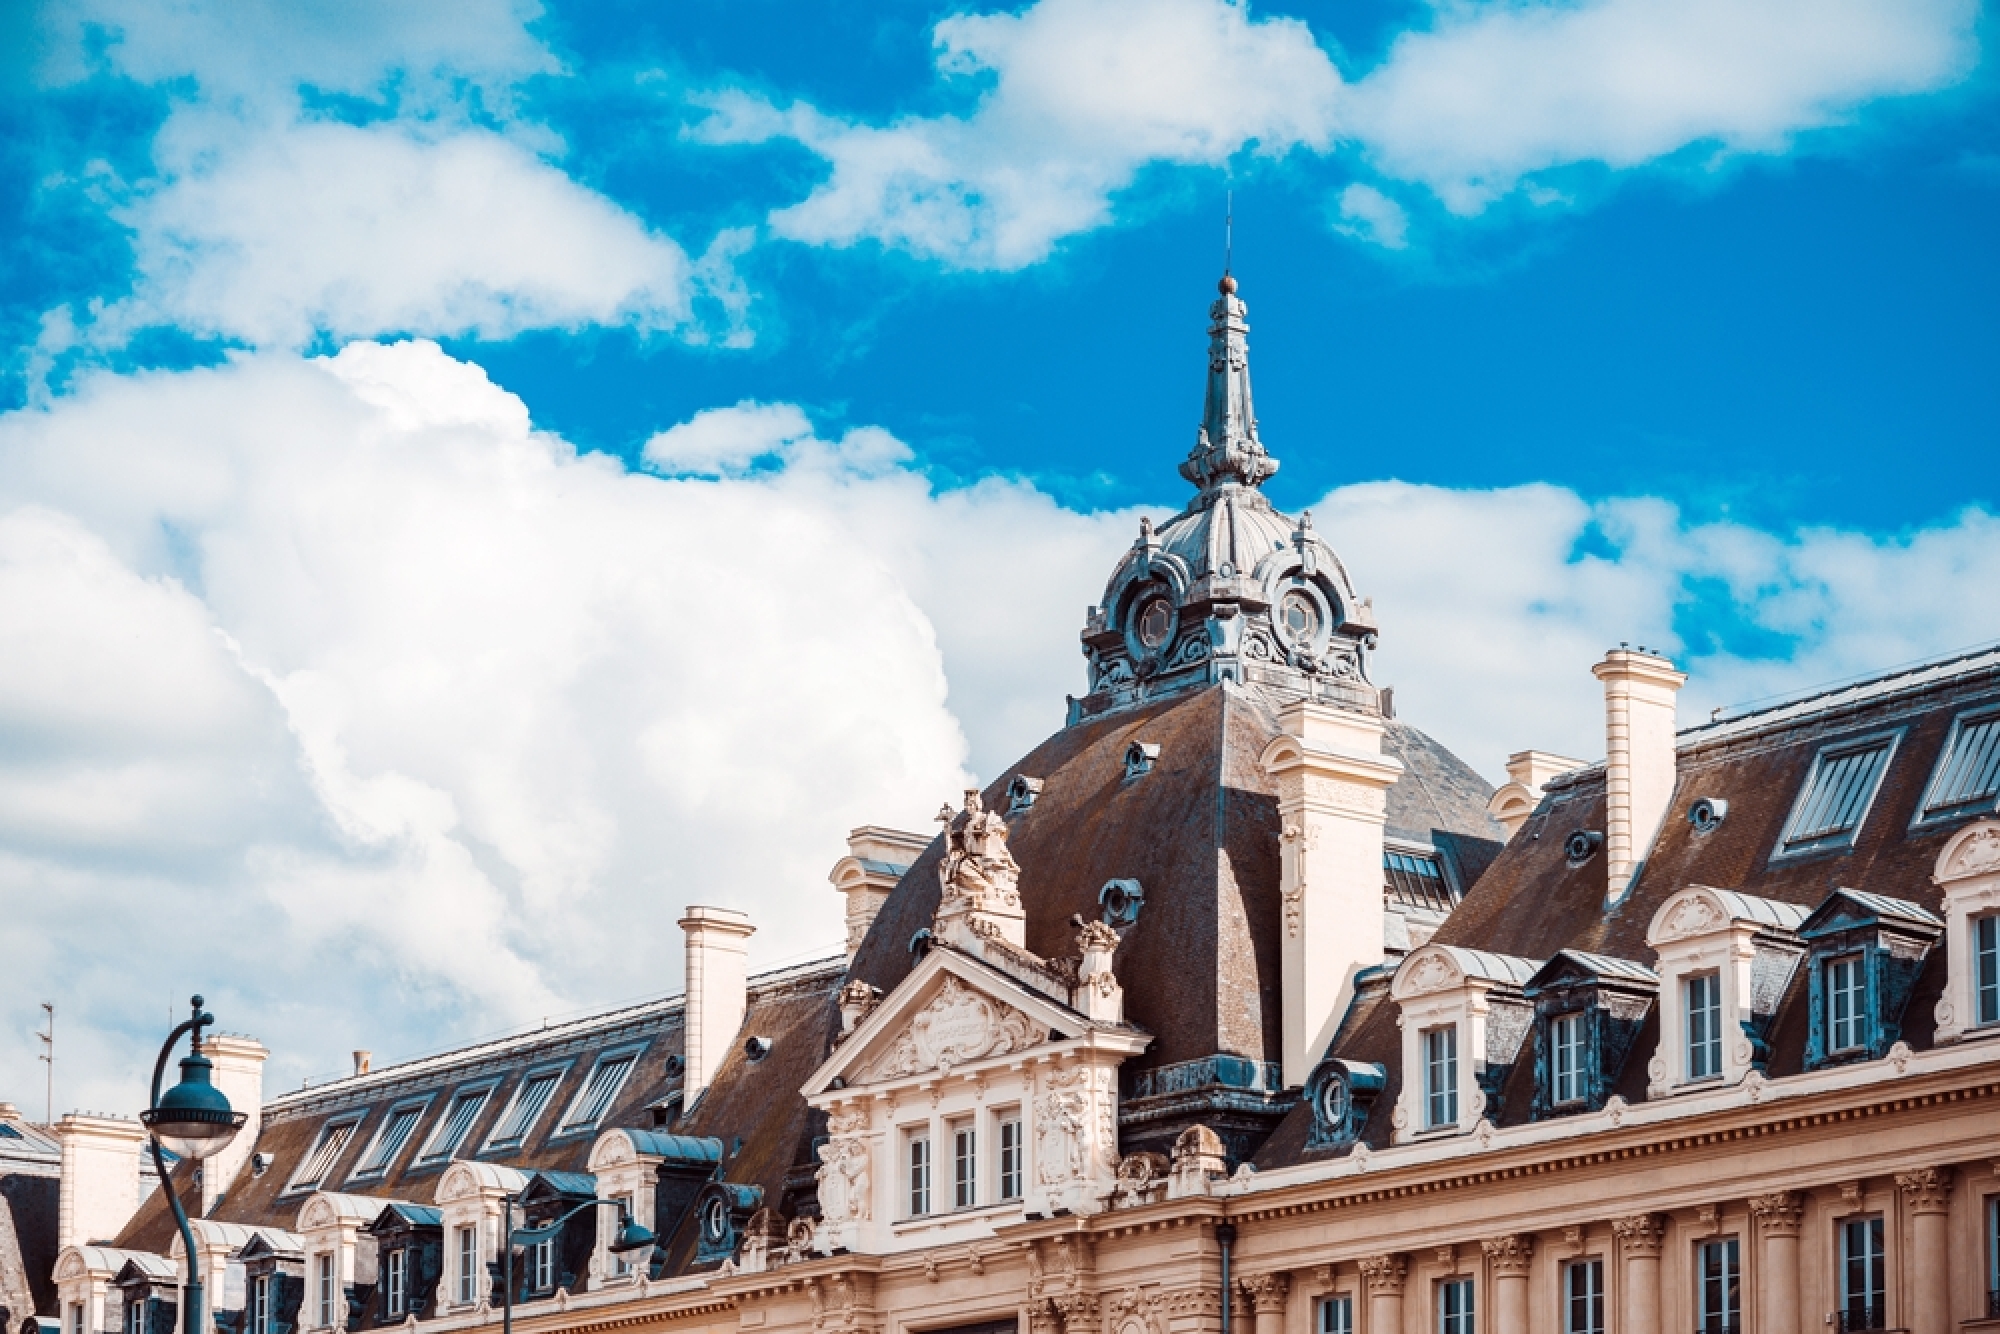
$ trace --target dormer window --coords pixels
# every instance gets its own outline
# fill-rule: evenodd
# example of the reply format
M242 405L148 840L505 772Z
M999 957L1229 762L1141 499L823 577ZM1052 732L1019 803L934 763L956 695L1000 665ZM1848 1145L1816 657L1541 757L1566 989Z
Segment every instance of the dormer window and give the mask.
M1532 1012L1521 989L1539 967L1534 962L1481 951L1427 943L1409 955L1398 968L1391 985L1391 998L1398 1008L1402 1032L1402 1090L1392 1117L1398 1143L1414 1136L1467 1131L1478 1118L1497 1119L1500 1091L1531 1025Z
M1420 851L1389 848L1384 851L1384 871L1387 894L1391 901L1406 907L1449 913L1456 904L1457 898L1445 874L1441 859L1435 851Z
M1941 754L1919 812L1919 821L1938 821L1966 816L1992 813L2000 802L2000 709L1957 717Z
M1826 747L1819 753L1789 816L1775 856L1790 856L1851 846L1874 800L1899 737L1893 734L1847 741Z
M1552 1082L1551 1095L1556 1106L1566 1106L1584 1101L1586 1094L1586 1031L1587 1017L1580 1011L1557 1016L1550 1024L1551 1048L1550 1073Z
M1826 1006L1827 1047L1831 1054L1841 1054L1865 1046L1865 1016L1868 1010L1866 976L1861 955L1851 954L1828 960L1823 965Z
M1843 1061L1881 1058L1900 1036L1903 1011L1926 955L1942 934L1945 922L1915 903L1843 888L1836 890L1803 921L1798 932L1810 951L1809 1013L1811 1025L1804 1057L1807 1070Z
M427 1105L427 1100L420 1099L394 1106L377 1131L376 1136L362 1156L352 1175L355 1180L383 1176L411 1137Z
M1422 1035L1424 1083L1424 1129L1455 1128L1458 1122L1458 1082L1457 1029L1454 1024L1425 1030Z
M1935 1008L1935 1040L1941 1044L2000 1032L2000 820L1986 819L1970 824L1953 835L1939 854L1932 878L1944 894L1945 936L1949 952L1946 987Z
M555 1285L555 1240L551 1237L536 1242L526 1248L527 1281L530 1291L540 1294L552 1291Z
M1551 959L1527 984L1523 993L1534 1006L1537 1079L1532 1115L1536 1120L1600 1109L1621 1074L1638 1033L1653 1006L1659 984L1654 971L1632 961L1566 949Z
M524 1077L513 1098L485 1145L486 1152L519 1148L534 1127L539 1117L550 1101L565 1071L562 1067L530 1072Z
M362 1118L359 1114L329 1120L322 1128L319 1135L287 1187L287 1194L319 1189L353 1138Z
M463 1145L492 1092L492 1084L486 1084L475 1088L461 1089L454 1095L445 1112L416 1161L419 1166L449 1162L453 1159Z
M1733 1086L1764 1064L1768 1029L1806 947L1797 933L1809 913L1796 905L1703 886L1691 886L1670 896L1653 916L1646 942L1657 952L1663 997L1674 998L1661 1006L1660 1047L1649 1065L1649 1096L1658 1097L1720 1085Z
M593 1128L609 1109L637 1062L639 1050L633 1049L602 1054L585 1082L583 1089L558 1127L556 1134L569 1134Z

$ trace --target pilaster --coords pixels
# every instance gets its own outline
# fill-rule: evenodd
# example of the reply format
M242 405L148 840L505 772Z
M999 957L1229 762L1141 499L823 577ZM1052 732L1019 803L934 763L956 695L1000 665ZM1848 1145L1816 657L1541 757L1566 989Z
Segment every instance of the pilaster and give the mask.
M1950 1289L1948 1212L1952 1178L1950 1169L1924 1168L1896 1175L1906 1211L1912 1216L1912 1255L1909 1316L1910 1334L1946 1334L1949 1327L1948 1296Z

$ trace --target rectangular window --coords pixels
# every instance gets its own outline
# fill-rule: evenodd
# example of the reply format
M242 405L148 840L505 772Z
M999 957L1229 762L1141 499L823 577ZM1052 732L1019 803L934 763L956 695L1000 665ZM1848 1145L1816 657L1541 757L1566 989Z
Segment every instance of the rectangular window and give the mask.
M385 1293L385 1314L391 1317L404 1315L407 1303L409 1249L397 1249L387 1252L384 1277Z
M2000 800L2000 713L1977 718L1957 720L1925 798L1921 816L1926 820L1993 811Z
M1425 1129L1457 1126L1458 1118L1458 1078L1455 1024L1423 1031Z
M1586 1016L1579 1012L1558 1016L1551 1022L1552 1050L1551 1055L1552 1101L1558 1105L1580 1102L1585 1099Z
M614 1229L622 1218L632 1217L636 1208L633 1195L623 1194L613 1197L614 1201L622 1205L622 1210L613 1209L609 1216ZM611 1270L614 1276L631 1273L632 1265L631 1252L609 1252Z
M250 1283L247 1316L248 1334L267 1334L271 1324L271 1294L272 1278L268 1275L260 1275Z
M1022 1123L1018 1116L1003 1118L999 1126L999 1182L1000 1198L1004 1200L1021 1199L1023 1192L1024 1143L1022 1133Z
M531 1073L525 1077L485 1146L487 1150L518 1148L534 1127L540 1115L550 1101L563 1074L561 1069Z
M425 1109L425 1103L418 1102L393 1108L355 1168L354 1176L361 1177L380 1175L386 1172L411 1137Z
M1688 978L1685 984L1686 1012L1687 1079L1691 1081L1718 1077L1722 1072L1721 995L1719 973L1707 973Z
M551 1291L555 1285L554 1262L554 1238L548 1238L531 1244L527 1249L528 1283L530 1290L538 1293Z
M1781 850L1788 854L1851 844L1878 787L1892 749L1892 738L1880 738L1821 751L1793 810L1781 841Z
M315 1285L317 1324L324 1329L334 1326L335 1302L335 1268L334 1257L330 1254L320 1254L315 1259Z
M70 1334L83 1334L84 1317L82 1304L72 1303L67 1306L65 1325Z
M478 1246L478 1231L476 1225L457 1229L457 1301L462 1304L471 1304L478 1299L477 1267L479 1259Z
M1883 1217L1877 1216L1849 1219L1839 1223L1840 1277L1840 1327L1844 1334L1849 1331L1881 1330L1886 1327L1884 1231Z
M127 1300L124 1312L123 1324L124 1334L145 1334L144 1309L146 1300L134 1294Z
M559 1135L593 1128L608 1110L637 1062L638 1053L634 1050L619 1054L601 1056L585 1082L583 1089L558 1127Z
M318 1190L350 1142L360 1121L360 1117L350 1117L325 1125L288 1186L287 1192Z
M1475 1334L1474 1283L1472 1277L1446 1279L1438 1284L1438 1334Z
M2000 1196L1993 1196L1986 1199L1986 1253L1988 1304L1988 1316L2000 1315Z
M1976 1024L1981 1025L2000 1023L2000 916L1987 916L1973 920L1975 1008Z
M1563 1271L1563 1334L1605 1334L1605 1288L1604 1265L1600 1257L1569 1262Z
M977 1137L973 1126L961 1126L953 1130L954 1162L954 1207L961 1209L975 1207L977 1203Z
M1353 1299L1348 1293L1320 1298L1318 1306L1318 1334L1354 1334Z
M1697 1334L1734 1334L1741 1328L1741 1278L1739 1241L1735 1237L1701 1244L1697 1257Z
M1405 906L1442 912L1450 912L1456 902L1436 854L1384 851L1384 869L1388 900Z
M928 1136L914 1136L908 1141L909 1195L909 1213L913 1218L931 1213L931 1143Z
M1827 961L1824 972L1827 1034L1827 1049L1831 1052L1843 1052L1866 1046L1866 979L1863 957L1857 954L1840 957Z
M481 1088L460 1090L452 1099L430 1138L416 1160L420 1164L442 1163L452 1160L465 1142L492 1091L490 1084Z

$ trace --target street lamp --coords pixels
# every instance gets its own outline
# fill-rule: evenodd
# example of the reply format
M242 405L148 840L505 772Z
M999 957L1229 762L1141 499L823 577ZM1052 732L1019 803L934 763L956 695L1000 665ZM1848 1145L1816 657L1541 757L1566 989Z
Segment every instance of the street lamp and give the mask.
M201 1030L215 1019L202 1010L203 997L191 997L192 1016L174 1029L161 1049L152 1080L150 1106L139 1118L149 1131L154 1162L181 1235L188 1266L182 1313L182 1334L201 1334L203 1292L197 1253L189 1221L170 1176L164 1153L171 1152L178 1158L202 1160L222 1151L234 1138L247 1119L247 1113L233 1111L226 1096L212 1082L212 1064L201 1052ZM190 1034L190 1054L181 1060L182 1080L162 1097L161 1086L168 1057L183 1034Z
M654 1233L633 1221L625 1200L595 1198L581 1202L552 1222L538 1228L516 1231L513 1226L513 1209L520 1197L510 1193L503 1196L503 1251L502 1260L504 1292L503 1301L503 1334L512 1334L512 1313L514 1280L512 1259L514 1244L532 1245L556 1236L568 1220L590 1207L611 1203L618 1209L620 1221L616 1237L606 1248L612 1252L622 1253L650 1248L657 1243Z

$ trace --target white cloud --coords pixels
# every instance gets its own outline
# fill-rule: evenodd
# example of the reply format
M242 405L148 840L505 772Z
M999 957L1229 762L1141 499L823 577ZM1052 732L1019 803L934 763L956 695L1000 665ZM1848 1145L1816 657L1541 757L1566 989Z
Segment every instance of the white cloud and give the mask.
M939 70L949 79L984 88L969 116L906 117L875 127L831 116L803 104L783 109L740 91L715 95L695 135L714 144L793 138L827 160L831 176L805 199L770 216L774 233L804 242L842 246L869 238L959 267L1015 269L1042 259L1059 239L1110 221L1113 197L1148 162L1219 166L1251 143L1266 153L1329 146L1339 76L1302 21L1251 18L1246 8L1219 0L1158 0L1138 7L1114 0L1044 0L1017 14L960 14L934 28Z
M1407 248L1408 217L1401 206L1373 186L1357 182L1347 186L1338 197L1338 208L1341 221L1334 226L1340 232L1391 250Z
M473 128L436 133L389 123L364 127L322 122L253 128L205 117L169 135L163 183L137 197L121 214L135 234L137 281L134 296L101 318L100 337L160 323L268 347L299 347L321 332L343 338L402 332L506 338L527 329L623 324L646 332L687 327L692 287L689 258L679 245L505 136Z

